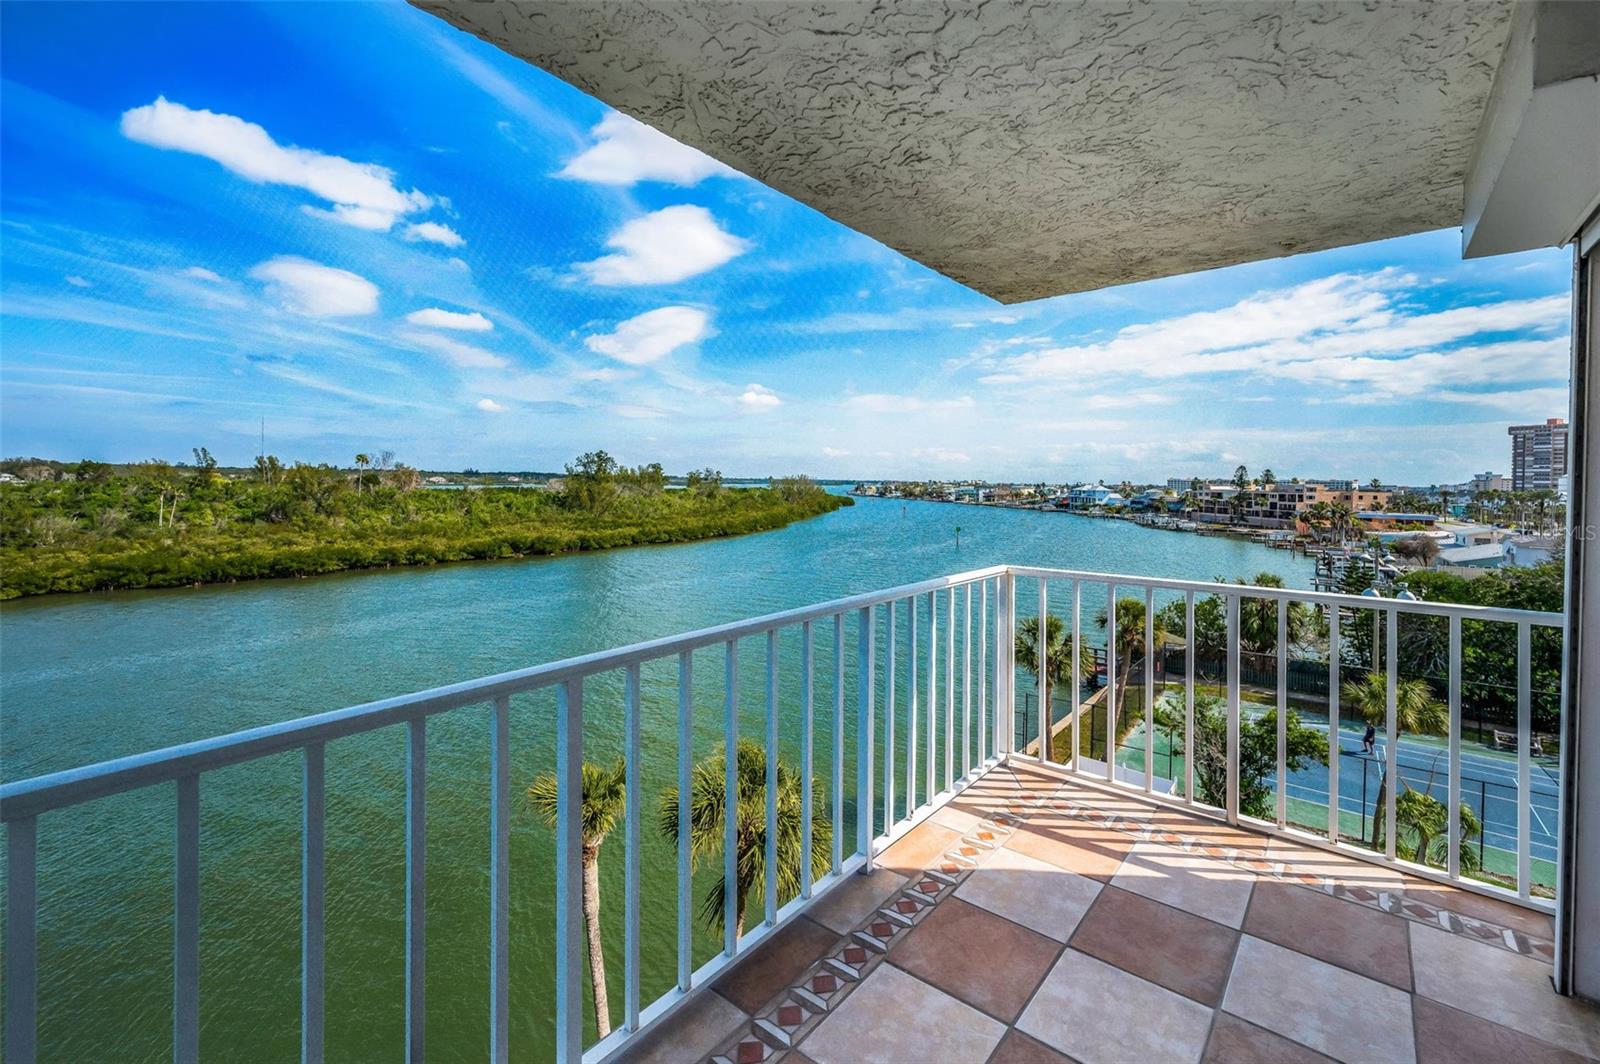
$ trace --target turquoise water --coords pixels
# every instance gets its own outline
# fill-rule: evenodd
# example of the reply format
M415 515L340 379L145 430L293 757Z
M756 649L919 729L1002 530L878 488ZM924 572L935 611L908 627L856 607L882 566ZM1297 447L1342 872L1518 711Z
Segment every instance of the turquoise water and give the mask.
M387 571L185 590L34 599L0 608L0 774L11 780L785 608L1000 562L1203 579L1277 572L1291 586L1309 587L1311 567L1304 559L1232 539L1167 532L1067 515L888 500L860 500L856 506L782 530L731 540L553 558ZM47 815L40 820L41 1043L47 1060L156 1059L170 1055L173 787L164 786ZM293 1057L298 1051L299 907L299 760L286 755L206 775L202 787L202 1052L219 1059ZM328 751L328 1059L393 1060L403 1043L403 728L332 743ZM428 1046L439 1059L480 1058L486 1037L488 709L459 711L429 723ZM544 1060L552 985L549 832L519 800L512 826L512 1055ZM646 667L643 686L645 766L643 996L646 1002L672 985L676 967L672 851L654 826L656 801L675 776L676 667ZM513 706L514 795L551 764L551 696L520 697ZM587 693L586 756L605 761L619 750L621 678L596 679ZM613 1012L621 1003L621 833L603 849L603 903ZM696 655L696 758L719 742L721 657ZM742 647L743 735L759 735L764 646L756 639ZM783 756L798 759L797 641L782 642ZM818 637L819 702L832 669L827 625ZM695 942L696 965L715 954L718 939L702 929ZM831 741L826 714L818 714L818 757ZM1036 598L1030 582L1019 595L1024 613ZM711 881L711 869L696 877L697 898Z

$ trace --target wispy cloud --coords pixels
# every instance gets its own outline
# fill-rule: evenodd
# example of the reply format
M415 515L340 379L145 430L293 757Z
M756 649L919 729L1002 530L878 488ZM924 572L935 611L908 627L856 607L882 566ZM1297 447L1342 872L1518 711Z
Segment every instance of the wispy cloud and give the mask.
M478 332L492 331L494 327L493 322L480 313L476 312L465 313L448 311L441 308L434 307L416 310L407 314L405 320L414 325L451 330Z
M286 310L309 317L322 318L362 316L376 313L378 309L379 289L371 282L355 273L290 256L280 256L257 265L250 272L251 277L266 282L269 291Z
M591 336L584 343L591 350L631 365L646 365L657 362L682 347L698 342L709 335L710 319L706 312L698 308L686 306L670 306L656 309L621 322L612 332Z

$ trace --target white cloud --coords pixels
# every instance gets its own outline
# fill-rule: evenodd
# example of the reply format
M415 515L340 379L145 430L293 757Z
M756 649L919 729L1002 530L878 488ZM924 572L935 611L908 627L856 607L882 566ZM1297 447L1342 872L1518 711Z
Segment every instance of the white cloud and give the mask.
M492 331L495 325L479 312L464 313L447 311L441 308L425 308L406 314L405 320L414 325L450 330L480 332Z
M627 222L606 241L617 252L577 266L579 272L598 285L631 285L669 283L692 277L721 265L748 250L750 243L721 229L709 211L700 206L680 205L662 209Z
M414 347L436 355L458 368L500 368L509 364L508 359L482 348L461 342L449 337L432 333L405 332L399 338Z
M248 181L300 188L331 204L331 208L306 208L312 214L361 228L388 230L400 216L429 208L434 199L416 189L402 190L396 186L394 172L378 164L360 163L317 151L279 144L263 127L232 115L192 109L160 97L150 104L132 109L122 114L121 131L129 139L163 149L181 151L209 158Z
M662 359L680 347L696 342L709 335L709 317L705 311L687 306L669 306L650 311L621 322L613 332L589 337L584 343L591 350L632 365L646 365Z
M259 264L250 271L250 276L266 283L269 291L286 309L298 314L318 318L368 315L377 312L379 290L373 283L354 273L290 256L280 256Z
M507 409L504 405L489 398L482 398L477 401L475 405L477 410L487 413L498 413L503 412Z
M92 283L83 277L75 275L69 275L64 278L65 282L73 287L84 288L92 287Z
M655 129L619 112L611 111L591 131L594 142L566 164L558 176L601 184L629 186L641 181L658 181L691 187L710 175L734 175L733 171L697 150L682 144Z
M182 276L211 283L221 283L223 278L212 270L197 266L192 266L180 271Z
M461 247L466 241L460 235L448 226L434 222L423 222L408 225L403 232L406 240L436 243L449 247Z
M739 402L747 409L759 411L772 409L783 404L782 400L771 390L757 383L751 383L739 397Z

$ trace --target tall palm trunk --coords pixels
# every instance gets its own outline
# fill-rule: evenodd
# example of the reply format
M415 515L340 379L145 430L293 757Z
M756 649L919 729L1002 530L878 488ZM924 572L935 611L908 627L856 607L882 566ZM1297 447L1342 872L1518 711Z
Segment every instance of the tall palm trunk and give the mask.
M600 922L600 896L598 880L598 846L585 845L582 849L583 912L587 934L589 967L596 1025L598 1037L603 1039L610 1033L609 1008Z
M1380 774L1380 782L1375 801L1371 839L1370 846L1376 850L1382 841L1382 834L1386 820L1385 812L1388 782L1386 772Z
M1051 699L1051 684L1047 668L1042 673L1040 697L1041 701L1040 711L1041 733L1040 758L1045 761L1053 761L1053 709Z

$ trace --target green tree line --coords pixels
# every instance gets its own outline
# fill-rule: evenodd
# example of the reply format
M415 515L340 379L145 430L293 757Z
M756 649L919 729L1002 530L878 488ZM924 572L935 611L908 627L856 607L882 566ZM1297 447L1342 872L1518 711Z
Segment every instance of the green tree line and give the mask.
M154 461L120 469L88 461L66 468L71 477L0 485L0 598L94 590L169 587L275 577L300 577L343 570L549 554L633 545L673 543L773 529L847 505L851 500L826 493L805 477L775 478L767 488L727 489L715 469L696 470L682 490L670 490L660 464L625 468L601 450L582 455L547 489L423 490L418 472L393 460L392 452L359 455L355 470L262 457L250 475L227 478L204 448L196 448L193 466Z

